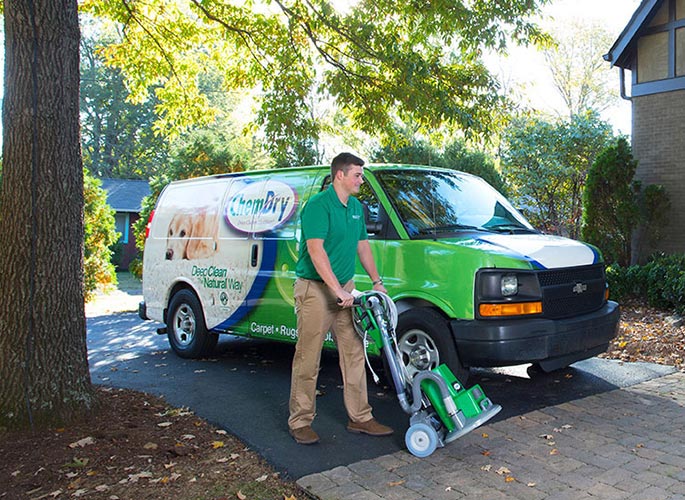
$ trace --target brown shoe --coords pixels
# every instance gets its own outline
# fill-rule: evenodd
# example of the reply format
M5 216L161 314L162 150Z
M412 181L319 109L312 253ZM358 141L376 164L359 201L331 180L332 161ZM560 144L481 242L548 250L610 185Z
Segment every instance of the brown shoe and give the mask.
M291 435L298 444L309 445L314 444L319 442L319 437L315 431L309 426L299 428L295 429L290 429L289 431Z
M349 421L347 427L347 431L354 433L362 433L374 436L387 436L393 434L393 429L378 422L373 418L371 420L364 422L355 422Z

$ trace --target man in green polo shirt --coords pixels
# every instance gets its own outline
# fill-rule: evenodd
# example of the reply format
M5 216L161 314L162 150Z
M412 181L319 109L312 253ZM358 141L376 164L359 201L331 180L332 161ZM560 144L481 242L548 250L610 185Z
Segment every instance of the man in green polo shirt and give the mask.
M368 398L363 343L353 328L351 308L354 299L350 292L354 289L353 279L357 255L372 281L374 290L386 293L376 267L368 240L362 205L353 195L357 194L363 181L363 160L350 153L341 153L333 159L331 167L332 182L328 189L312 197L304 208L301 215L302 241L296 270L297 278L294 290L295 305L297 316L298 340L293 361L291 382L289 431L298 444L315 444L320 438L311 426L316 412L316 389L322 346L328 330L332 332L337 345L344 387L344 402L349 418L347 428L350 432L381 436L392 435L392 429L374 420Z

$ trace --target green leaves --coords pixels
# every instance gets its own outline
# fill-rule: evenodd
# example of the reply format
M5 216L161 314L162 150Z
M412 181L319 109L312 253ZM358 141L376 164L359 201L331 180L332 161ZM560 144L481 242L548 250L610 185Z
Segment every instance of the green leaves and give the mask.
M582 115L576 115L567 121L549 122L540 117L533 116L516 119L504 134L502 155L503 171L516 196L516 202L522 207L533 224L544 231L578 237L580 233L582 210L582 199L586 176L591 164L613 135L611 127L594 113L587 113Z
M504 50L509 38L521 43L538 43L546 37L528 18L547 0L397 2L393 0L361 0L342 13L328 0L285 0L237 2L218 0L158 0L152 3L130 1L83 0L81 10L120 25L125 40L102 49L108 63L121 69L134 102L145 101L150 86L159 86L156 131L161 134L176 134L194 124L210 122L213 118L212 106L198 88L198 78L210 68L221 72L225 92L254 87L261 91L259 118L269 140L285 162L289 157L288 148L300 148L317 139L322 126L320 107L330 105L343 111L356 127L374 136L392 135L398 123L412 123L419 131L428 132L443 126L461 130L467 135L486 135L496 129L502 102L496 83L480 60L484 49Z

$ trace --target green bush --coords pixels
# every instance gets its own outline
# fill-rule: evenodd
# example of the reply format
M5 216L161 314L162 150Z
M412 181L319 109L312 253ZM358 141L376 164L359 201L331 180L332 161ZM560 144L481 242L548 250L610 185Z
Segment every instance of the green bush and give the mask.
M662 254L656 254L643 266L622 267L618 265L612 265L607 268L607 278L612 298L619 300L641 297L646 298L649 305L657 308L672 310L679 314L685 314L685 254L666 255Z
M117 281L114 267L111 262L112 246L120 236L115 229L114 211L107 203L106 193L101 187L101 182L84 169L84 265L85 293L86 301L91 298L98 286L116 285Z

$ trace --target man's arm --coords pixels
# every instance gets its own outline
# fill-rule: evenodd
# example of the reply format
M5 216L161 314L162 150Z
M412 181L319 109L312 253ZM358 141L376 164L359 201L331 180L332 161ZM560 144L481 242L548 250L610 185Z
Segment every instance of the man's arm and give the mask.
M373 289L380 292L387 293L387 291L380 280L380 276L378 272L368 240L360 240L357 246L357 250L361 264L373 282L377 282L373 285Z
M353 304L354 297L344 289L333 272L331 267L329 258L324 248L324 239L311 238L306 241L308 251L315 268L317 272L324 282L335 294L341 300L340 305L344 307L351 307Z

